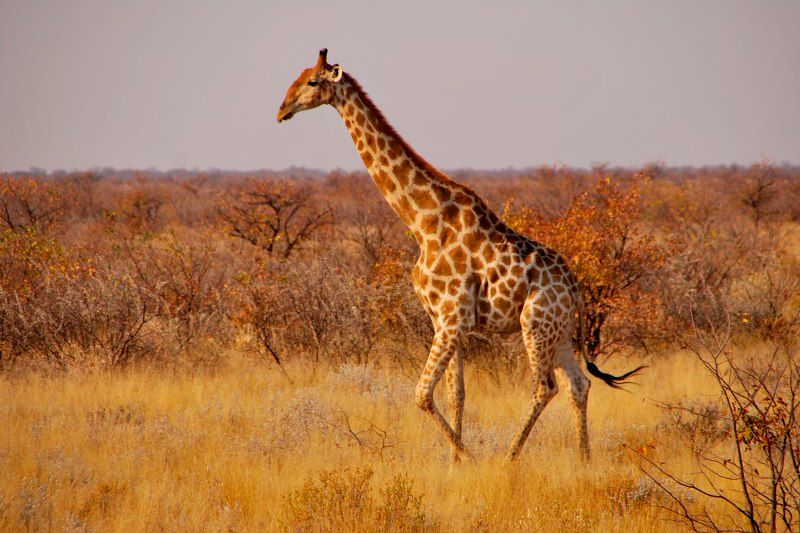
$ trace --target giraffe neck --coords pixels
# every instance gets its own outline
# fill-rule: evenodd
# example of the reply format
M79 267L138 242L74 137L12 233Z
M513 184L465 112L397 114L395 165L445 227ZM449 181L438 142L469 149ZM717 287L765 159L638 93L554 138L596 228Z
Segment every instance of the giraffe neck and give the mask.
M355 80L346 75L335 89L333 103L345 124L369 174L389 204L420 242L422 230L421 224L423 219L438 215L445 200L450 197L452 181L429 164L410 147L389 124L378 109Z

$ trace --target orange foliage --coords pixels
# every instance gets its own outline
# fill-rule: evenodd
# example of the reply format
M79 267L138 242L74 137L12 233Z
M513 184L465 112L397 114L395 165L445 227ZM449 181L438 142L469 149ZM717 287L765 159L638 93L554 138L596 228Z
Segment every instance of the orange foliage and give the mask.
M44 283L58 279L76 279L94 276L95 268L91 258L79 262L67 256L63 249L53 237L33 228L18 233L7 229L0 232L0 289L16 294L21 298L30 298Z
M47 229L55 222L58 216L64 209L65 199L53 185L34 178L19 179L8 176L0 175L0 223L12 231L22 231L29 228Z
M646 346L648 333L653 331L659 319L659 300L657 294L649 289L647 281L663 264L667 246L644 233L641 220L643 207L641 200L642 191L649 181L648 175L639 172L628 185L607 176L600 178L593 190L576 196L563 214L549 217L529 207L515 208L511 202L505 205L505 218L508 224L516 230L532 237L562 254L568 261L582 285L586 307L585 327L588 334L585 348L592 357L602 354L608 355L628 346Z
M123 364L155 353L159 361L216 352L236 339L279 363L280 356L363 362L388 355L402 364L423 361L432 335L431 323L416 297L408 276L417 253L416 245L365 173L322 173L299 170L252 179L244 173L173 171L168 173L106 170L91 174L0 175L0 360L32 361L43 353L58 353L57 360L70 361L69 346L95 346L93 339L110 339L100 351ZM604 167L585 170L556 167L495 171L460 171L453 175L495 207L514 197L504 210L509 225L562 253L583 283L589 355L610 354L631 347L657 347L656 341L678 338L692 327L694 318L741 317L731 325L741 334L790 339L798 337L790 315L797 312L800 265L797 243L800 236L800 168L756 165L752 167L648 168L642 173ZM475 342L467 361L485 360L490 371L518 360L513 351L521 348L513 338L495 343Z

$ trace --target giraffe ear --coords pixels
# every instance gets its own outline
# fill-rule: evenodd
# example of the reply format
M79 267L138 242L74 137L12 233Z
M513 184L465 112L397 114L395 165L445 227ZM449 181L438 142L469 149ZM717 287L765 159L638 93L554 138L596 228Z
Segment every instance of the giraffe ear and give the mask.
M330 72L329 70L328 77L329 81L336 83L336 82L340 81L343 75L343 68L337 64L332 66Z

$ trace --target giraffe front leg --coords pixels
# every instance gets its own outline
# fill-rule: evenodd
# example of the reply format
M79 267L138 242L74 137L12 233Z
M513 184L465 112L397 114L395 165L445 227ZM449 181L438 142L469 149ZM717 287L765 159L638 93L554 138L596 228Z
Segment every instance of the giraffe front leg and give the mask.
M425 368L419 380L415 390L417 406L432 417L444 434L451 446L459 456L471 457L461 439L460 430L458 434L444 417L435 405L434 394L435 388L445 371L450 361L457 353L460 340L458 333L443 328L436 332Z
M446 382L448 389L449 406L452 419L452 427L458 439L462 438L462 428L464 409L465 395L463 371L463 353L461 345L459 344L455 355L451 358L446 371ZM451 460L455 463L460 461L458 450L456 447L451 447Z

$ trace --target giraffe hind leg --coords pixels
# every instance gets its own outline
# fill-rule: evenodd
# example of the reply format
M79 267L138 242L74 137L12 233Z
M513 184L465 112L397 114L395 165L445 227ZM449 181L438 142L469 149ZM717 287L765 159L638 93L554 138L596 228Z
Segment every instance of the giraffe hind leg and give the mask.
M581 369L572 351L570 339L567 335L559 344L556 370L559 380L568 392L573 412L580 456L585 461L590 458L590 450L587 421L587 410L589 390L591 383Z
M452 427L457 438L461 440L465 397L463 370L463 357L461 345L459 344L456 354L451 358L445 374L448 391L449 407L452 419L451 421ZM459 462L460 459L457 447L451 446L451 458L453 462Z
M517 435L507 456L508 461L516 459L523 447L528 436L536 421L552 398L557 394L558 388L553 370L555 355L555 343L543 332L544 328L539 327L534 323L527 323L523 318L523 338L534 378L534 396L525 422Z

